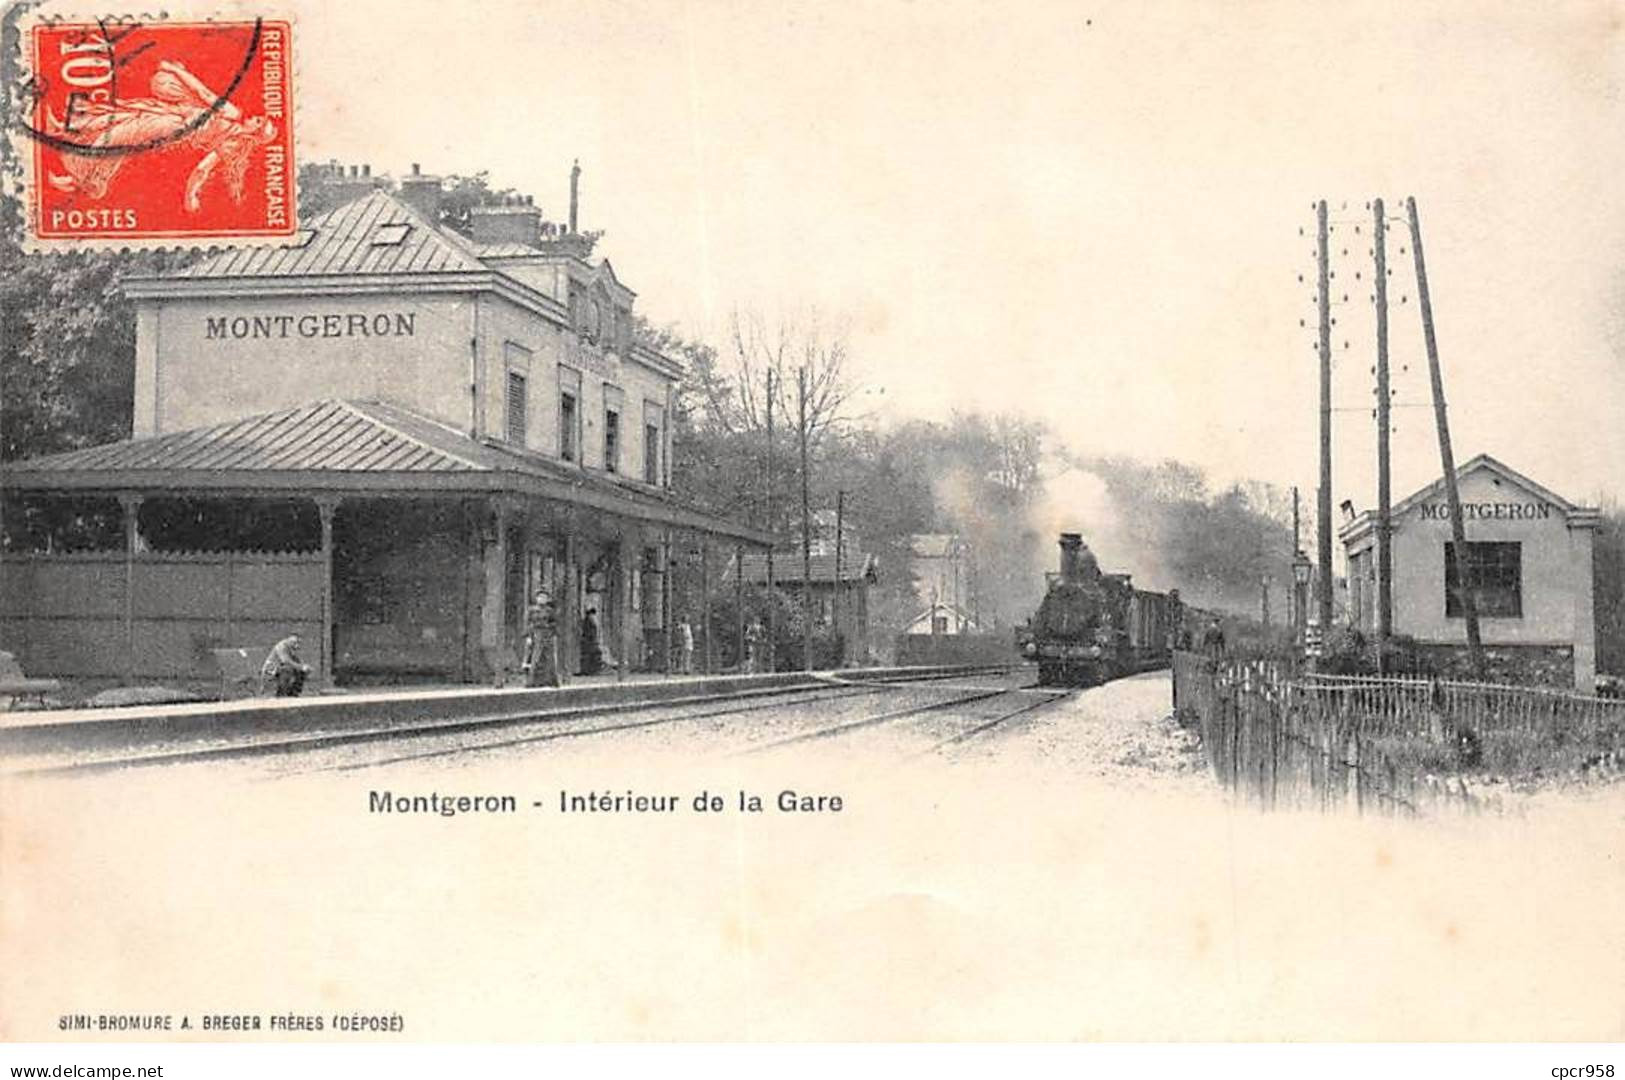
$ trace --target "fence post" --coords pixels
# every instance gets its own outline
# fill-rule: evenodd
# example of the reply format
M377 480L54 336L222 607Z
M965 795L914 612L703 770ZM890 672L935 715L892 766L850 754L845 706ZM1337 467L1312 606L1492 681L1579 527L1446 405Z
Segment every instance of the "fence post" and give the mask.
M1352 734L1352 752L1353 760L1352 769L1353 773L1356 813L1363 815L1364 811L1364 779L1362 745L1359 726L1357 719Z

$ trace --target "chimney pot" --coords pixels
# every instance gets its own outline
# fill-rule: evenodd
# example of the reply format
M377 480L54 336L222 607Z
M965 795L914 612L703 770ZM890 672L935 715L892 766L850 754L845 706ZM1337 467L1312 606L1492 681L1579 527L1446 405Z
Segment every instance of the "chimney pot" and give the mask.
M371 174L370 169L370 164L365 164L361 165L362 173L363 178L370 178Z
M570 178L569 227L569 231L572 235L578 231L579 188L579 179L581 172L578 158L573 163Z
M359 166L352 164L350 167L350 177L354 179L359 177Z
M411 163L411 175L416 176L421 175L420 163Z

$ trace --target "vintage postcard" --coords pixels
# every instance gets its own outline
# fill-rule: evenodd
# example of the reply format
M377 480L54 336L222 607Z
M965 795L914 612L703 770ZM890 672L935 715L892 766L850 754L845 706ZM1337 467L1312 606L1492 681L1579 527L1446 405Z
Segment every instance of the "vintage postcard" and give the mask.
M791 3L226 3L121 13L50 1L7 8L0 365L0 1038L10 1044L763 1042L1616 1042L1625 1036L1625 202L1625 26L1617 4Z

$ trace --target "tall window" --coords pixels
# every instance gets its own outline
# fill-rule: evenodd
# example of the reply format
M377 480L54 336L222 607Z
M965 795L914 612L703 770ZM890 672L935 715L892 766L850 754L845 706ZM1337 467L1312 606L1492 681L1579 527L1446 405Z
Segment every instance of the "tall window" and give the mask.
M574 462L580 459L580 438L582 411L581 384L581 374L579 370L560 365L558 370L559 410L558 454L562 460Z
M528 431L527 396L527 381L525 376L519 372L509 371L507 375L506 398L506 425L507 441L521 447L526 444Z
M573 393L561 391L560 402L560 421L559 452L561 459L574 462L577 456L577 442L576 435L579 416L577 398Z
M619 413L612 407L606 407L604 433L604 467L607 472L617 472L619 463Z
M1521 544L1517 542L1468 542L1466 546L1465 585L1472 590L1478 615L1488 617L1521 617ZM1463 616L1459 599L1458 581L1452 543L1445 542L1445 568L1446 616L1454 618Z
M646 424L644 431L644 481L651 485L656 485L660 482L659 467L659 450L660 432L658 427Z
M662 479L661 474L662 437L664 421L664 408L655 402L645 401L643 409L644 426L643 431L643 480L650 485L659 485Z

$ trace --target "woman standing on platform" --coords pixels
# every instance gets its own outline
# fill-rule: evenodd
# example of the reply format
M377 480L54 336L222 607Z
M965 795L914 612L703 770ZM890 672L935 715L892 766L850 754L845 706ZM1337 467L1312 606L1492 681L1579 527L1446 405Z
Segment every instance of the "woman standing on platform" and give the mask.
M562 687L562 676L559 660L557 620L550 594L544 589L536 593L534 601L527 611L526 652L524 666L527 687Z
M595 608L589 607L584 614L580 627L581 675L596 675L602 670L603 656Z

